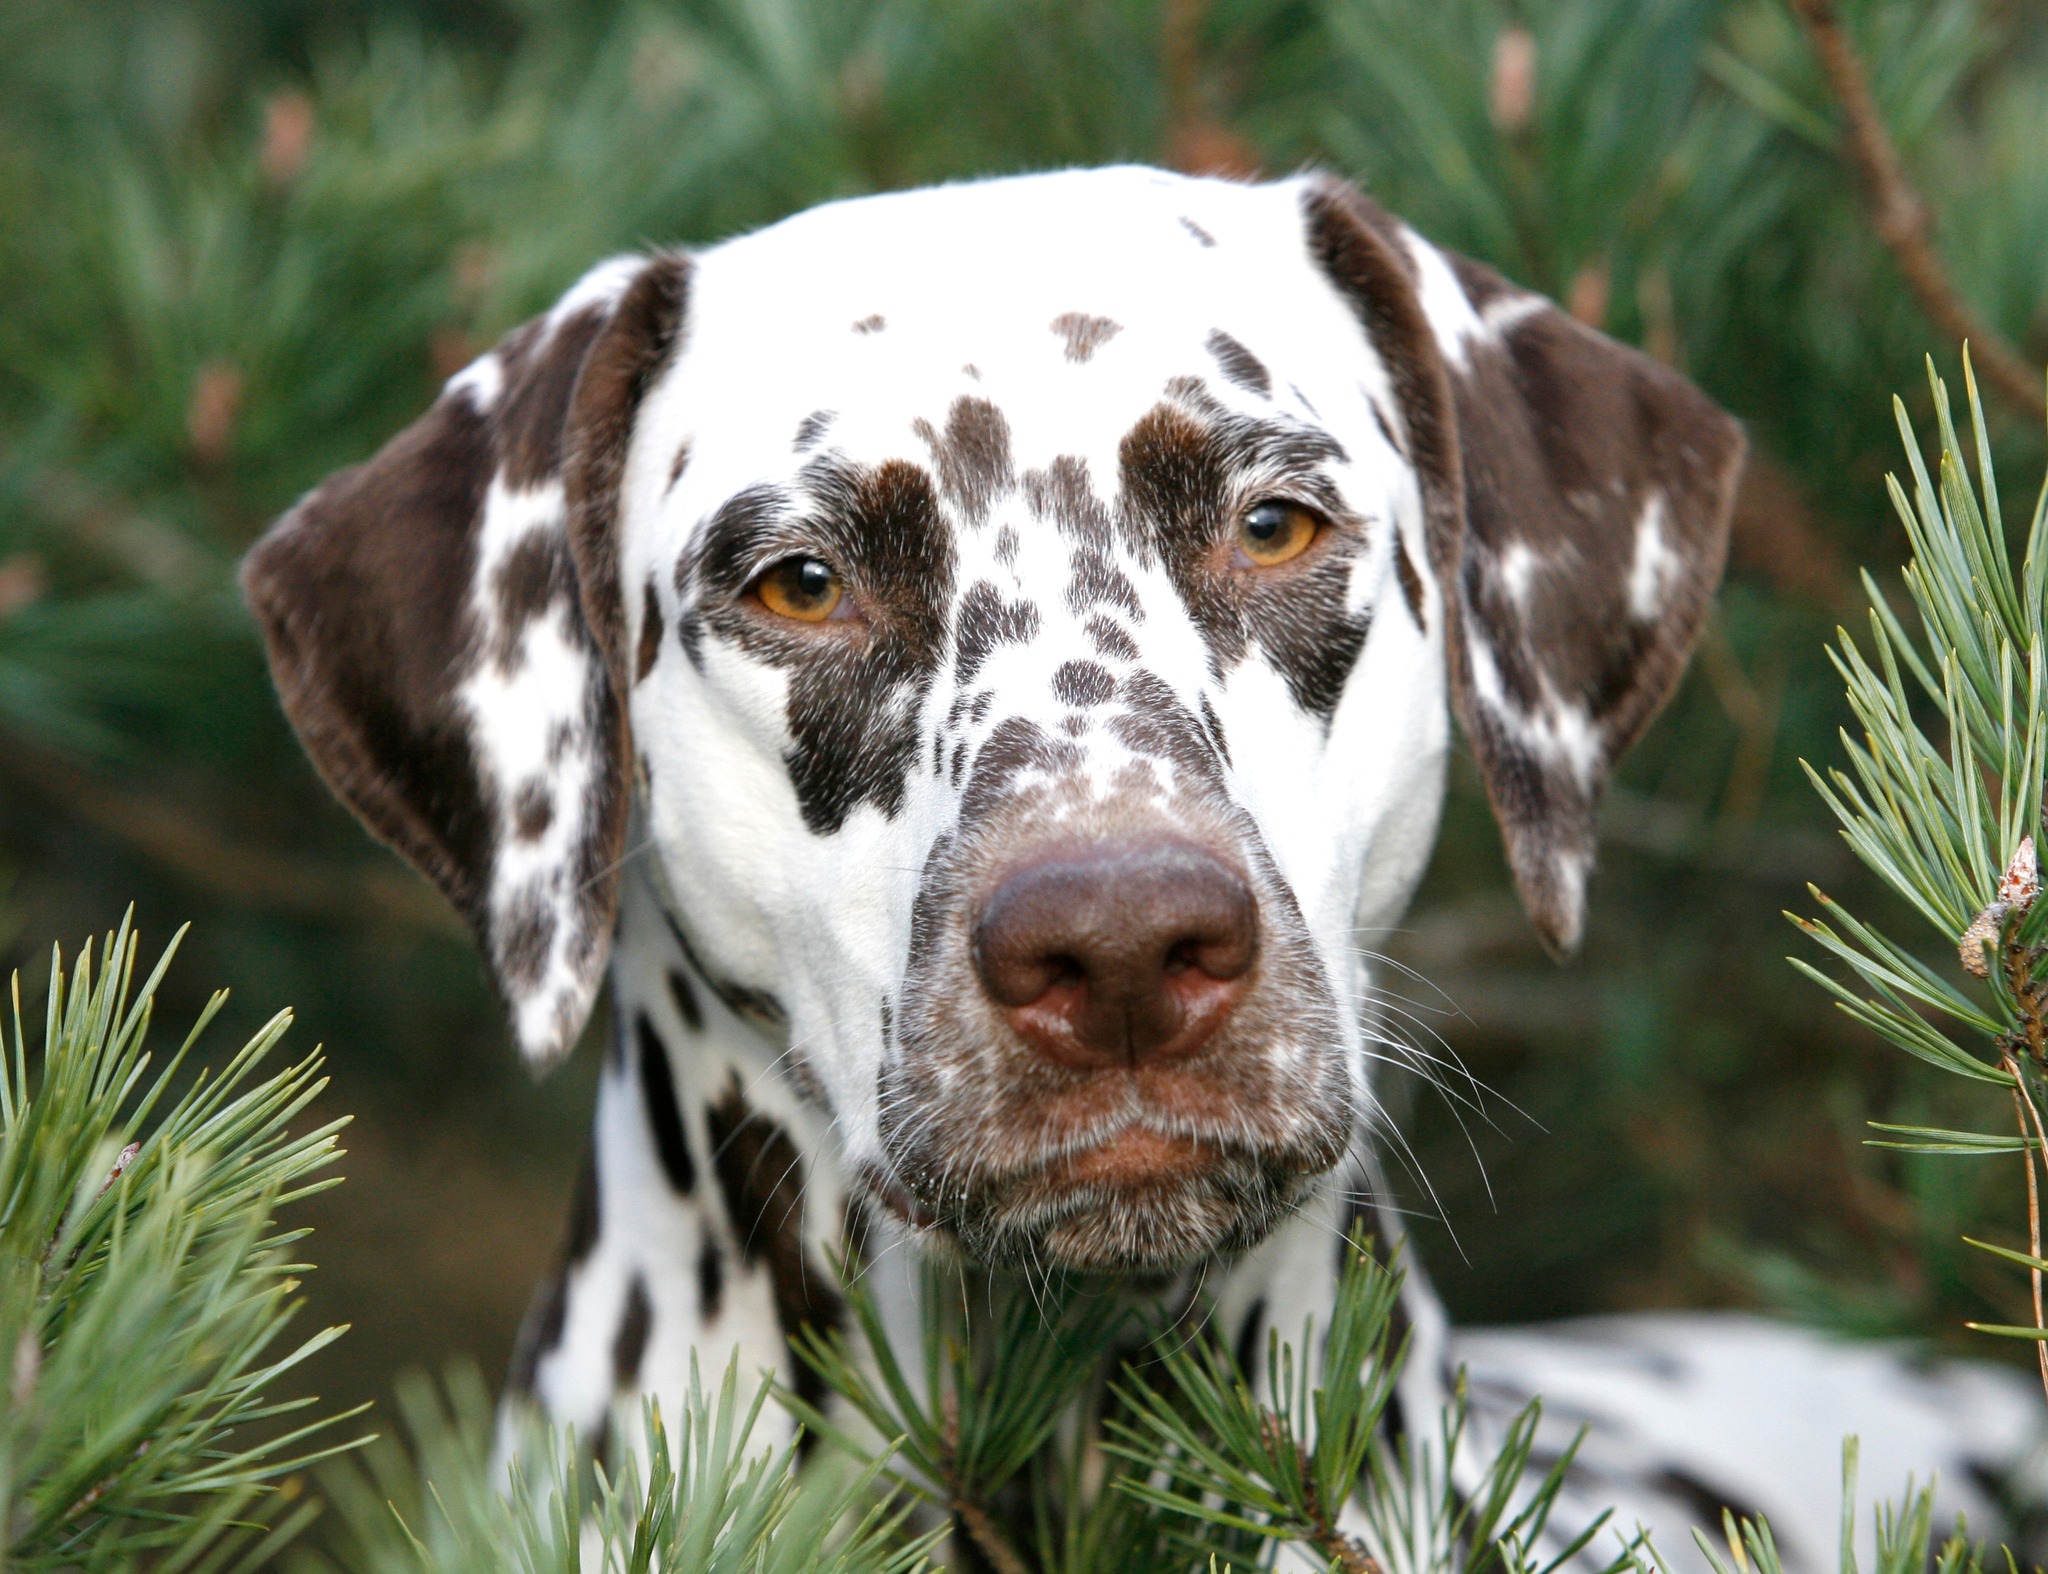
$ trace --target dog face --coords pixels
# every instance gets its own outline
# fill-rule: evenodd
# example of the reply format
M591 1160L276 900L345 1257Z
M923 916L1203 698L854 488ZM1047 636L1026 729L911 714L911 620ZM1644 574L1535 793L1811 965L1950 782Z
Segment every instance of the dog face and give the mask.
M604 961L621 859L648 858L678 934L720 995L788 1042L787 1071L830 1115L848 1171L909 1230L991 1261L1150 1272L1254 1244L1344 1152L1371 1109L1356 927L1393 921L1432 843L1452 708L1465 721L1534 919L1560 949L1577 939L1597 796L1615 759L1675 682L1718 573L1740 436L1691 386L1472 265L1444 256L1333 182L1245 186L1120 169L1033 177L835 204L702 254L610 263L466 373L382 456L311 494L252 555L246 576L290 713L331 782L475 921L530 1054L559 1054L582 1027Z

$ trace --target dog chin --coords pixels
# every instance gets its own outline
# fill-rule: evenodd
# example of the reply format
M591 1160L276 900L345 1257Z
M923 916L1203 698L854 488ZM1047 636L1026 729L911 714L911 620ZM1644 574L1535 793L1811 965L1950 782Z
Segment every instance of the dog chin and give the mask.
M1237 1256L1257 1245L1295 1209L1309 1182L1306 1176L1278 1174L1248 1157L1218 1157L1199 1174L1138 1186L1095 1184L1049 1186L1042 1180L1013 1188L945 1222L964 1253L985 1266L1131 1278L1167 1275L1206 1261Z

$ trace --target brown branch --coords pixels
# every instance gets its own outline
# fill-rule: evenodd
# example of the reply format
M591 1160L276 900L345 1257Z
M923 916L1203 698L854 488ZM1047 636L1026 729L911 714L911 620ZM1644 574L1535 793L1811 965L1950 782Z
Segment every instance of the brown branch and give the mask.
M950 1505L953 1513L977 1548L999 1574L1032 1574L1030 1567L997 1527L993 1519L981 1504L963 1496L955 1496Z
M1932 243L1933 212L1911 183L1879 113L1862 64L1840 22L1833 0L1788 0L1807 36L1847 121L1846 152L1860 176L1873 225L1930 320L1948 337L1968 343L1987 380L2015 405L2038 421L2048 418L2048 381L1991 327L1959 293Z
M1315 1477L1312 1458L1305 1446L1296 1441L1293 1446L1304 1491L1304 1504L1307 1514L1310 1542L1340 1574L1385 1574L1380 1565L1359 1540L1341 1529L1335 1516L1326 1508ZM1268 1440L1287 1437L1277 1417L1269 1413L1267 1420Z
M56 809L118 839L142 855L211 894L241 904L328 921L374 919L432 933L459 936L466 933L458 917L427 885L392 868L373 868L358 872L308 866L264 848L228 839L191 814L155 798L123 790L50 751L5 734L1 775L28 787Z
M1013 1546L979 1498L972 1493L958 1466L959 1417L957 1395L947 1394L943 1403L941 1415L941 1452L939 1462L949 1508L956 1522L998 1574L1034 1574L1029 1564Z
M1319 1527L1311 1541L1341 1574L1383 1574L1382 1568L1358 1540L1331 1525Z

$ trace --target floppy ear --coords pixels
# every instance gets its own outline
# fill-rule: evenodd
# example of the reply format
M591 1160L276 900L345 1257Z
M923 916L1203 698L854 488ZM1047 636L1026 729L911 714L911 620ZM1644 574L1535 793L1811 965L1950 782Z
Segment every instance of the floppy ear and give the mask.
M1745 443L1738 424L1678 373L1587 327L1487 268L1435 248L1347 185L1317 180L1305 198L1311 252L1355 308L1391 375L1426 502L1432 563L1444 588L1452 696L1488 789L1523 901L1546 945L1566 953L1580 940L1598 802L1616 761L1670 695L1698 636L1720 576Z
M613 926L630 788L614 531L620 473L641 395L670 352L682 313L688 266L680 257L617 259L589 273L544 318L528 323L448 383L437 403L368 462L333 475L276 523L244 560L241 585L261 625L283 707L324 779L367 825L435 882L475 928L525 1054L538 1063L565 1053L582 1030L603 973Z

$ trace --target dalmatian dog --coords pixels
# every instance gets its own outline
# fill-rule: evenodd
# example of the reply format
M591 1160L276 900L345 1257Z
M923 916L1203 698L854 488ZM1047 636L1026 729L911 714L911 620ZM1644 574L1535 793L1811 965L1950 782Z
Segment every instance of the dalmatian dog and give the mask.
M1249 1350L1330 1302L1346 1221L1384 1204L1372 1070L1384 1038L1372 963L1353 937L1398 922L1432 850L1455 714L1485 782L1531 922L1559 954L1580 938L1602 786L1679 679L1717 585L1744 442L1736 423L1680 376L1413 232L1349 186L1319 175L1251 185L1127 167L1002 179L833 203L709 249L610 260L463 372L376 457L313 490L253 550L243 572L286 710L327 783L467 915L534 1065L566 1055L609 978L611 1023L590 1154L559 1269L534 1301L510 1376L513 1393L589 1437L621 1396L678 1393L696 1353L715 1370L732 1351L806 1389L787 1336L844 1318L827 1253L856 1239L898 1328L916 1328L916 1256L948 1252L998 1272L1061 1269L1163 1283L1201 1271L1226 1338ZM1927 1370L1747 1318L1637 1317L1535 1330L1454 1333L1414 1263L1405 1416L1432 1415L1462 1365L1482 1428L1547 1395L1546 1451L1591 1425L1570 1501L1655 1527L1672 1556L1725 1505L1768 1514L1795 1569L1832 1558L1840 1436L1861 1430L1869 1481L1940 1472L1944 1507L1998 1525L1980 1477L2021 1450L2032 1423L2024 1394L1985 1371Z

